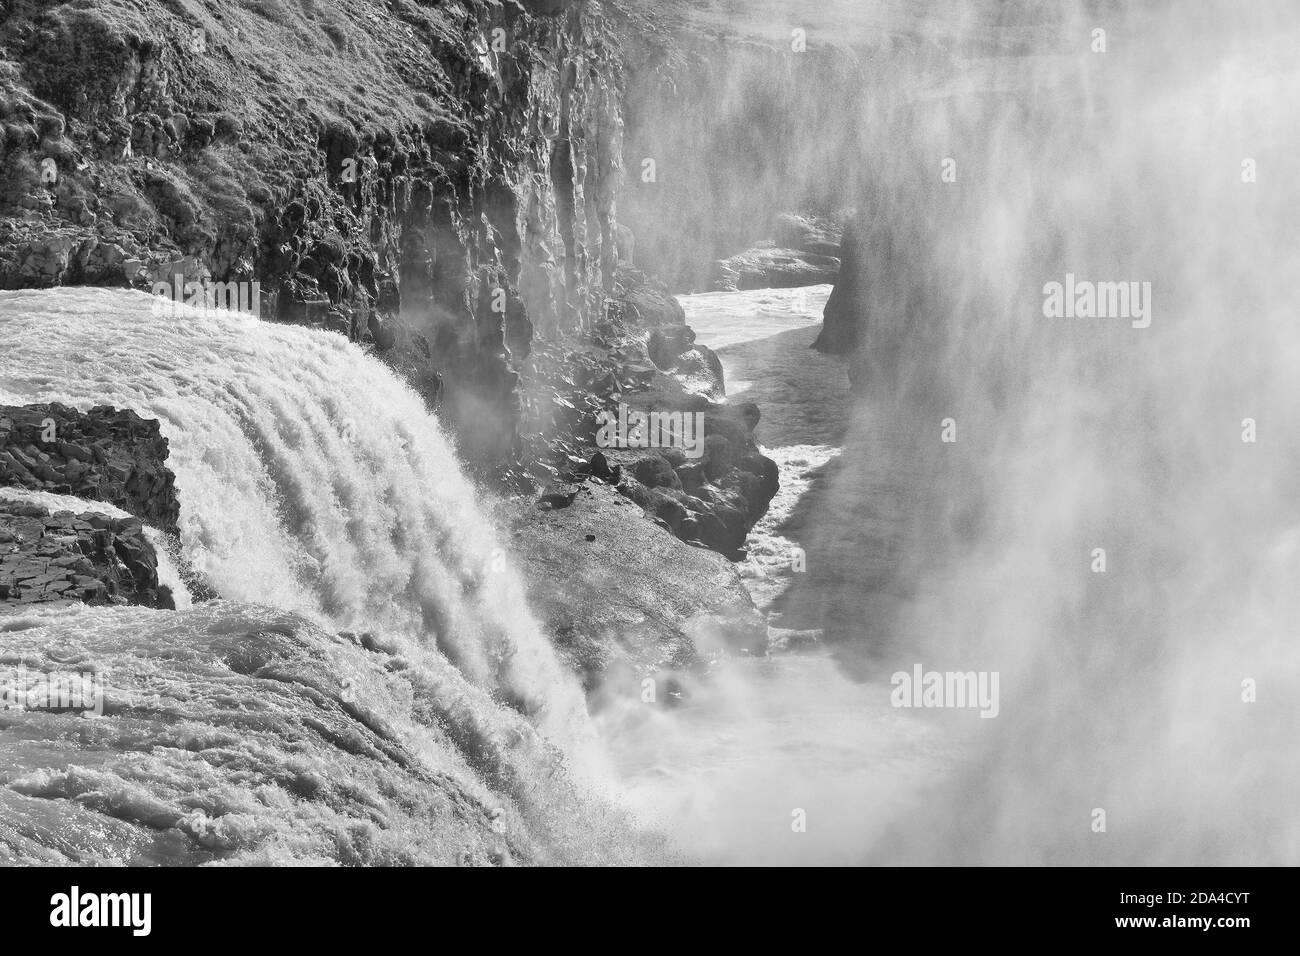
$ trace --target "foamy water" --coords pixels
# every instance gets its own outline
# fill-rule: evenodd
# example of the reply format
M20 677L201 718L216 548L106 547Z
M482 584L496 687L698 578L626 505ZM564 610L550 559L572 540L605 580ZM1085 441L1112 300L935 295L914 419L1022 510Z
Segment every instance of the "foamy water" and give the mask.
M530 852L620 857L616 816L601 837L569 830L567 819L578 812L593 823L607 812L583 794L605 790L602 758L576 677L563 667L528 611L518 574L510 566L454 454L420 399L381 364L338 336L230 313L155 309L155 299L137 292L73 289L0 294L0 338L6 343L0 403L114 404L160 420L181 503L180 546L186 559L226 600L189 608L182 588L177 612L114 608L27 609L4 624L39 659L44 647L70 646L75 660L117 673L119 694L143 693L150 684L181 701L175 713L199 723L226 704L198 704L204 684L186 692L186 677L150 668L150 634L169 647L170 661L204 652L212 637L263 630L337 648L321 692L355 694L364 713L380 713L429 772L448 774L487 805L512 807L505 818L540 841ZM332 747L303 742L304 754L279 751L301 720L312 721L310 694L266 711L261 756L248 756L272 777L300 758L331 762ZM15 753L5 780L17 792L70 796L71 777L49 776L66 763L105 759L85 749L61 756L38 746ZM295 817L272 814L223 847L241 853L252 843L286 858L315 859L319 842L295 843ZM103 786L144 787L124 813L133 816L148 800L167 802L179 787L161 781L178 771L159 769L159 791L132 780L131 748L109 759ZM101 504L41 494L22 495L50 508L118 512ZM16 838L21 853L34 859L46 851L30 831ZM167 747L166 721L133 732ZM342 631L365 635L370 655L333 637ZM440 789L411 819L444 813ZM180 585L167 551L159 553L163 580ZM456 856L445 842L435 855L415 858L443 862ZM375 780L371 800L386 805L383 780ZM132 844L130 859L142 860L155 851ZM26 802L13 812L27 816L43 806ZM440 844L431 834L418 839L432 853ZM329 813L306 826L327 828ZM319 773L359 771L321 765Z
M84 289L0 294L7 351L0 400L12 403L60 401L83 409L101 402L160 419L183 503L180 536L190 562L224 596L295 611L338 629L375 631L410 637L443 654L473 681L518 700L558 742L579 733L584 709L580 693L527 613L519 578L501 559L493 533L437 424L413 392L341 337L273 324L231 311L156 310L156 300L142 293Z
M757 402L763 414L755 436L763 452L780 464L782 488L748 539L749 556L738 568L757 604L767 612L775 649L767 659L725 659L703 676L686 682L683 704L667 710L636 706L599 718L628 785L628 800L642 818L706 861L730 864L853 864L887 833L892 820L907 813L916 794L940 781L969 739L988 735L988 726L972 713L919 714L891 707L888 669L847 672L822 640L821 622L782 614L779 598L805 576L835 582L838 564L888 556L894 528L889 514L844 525L839 544L809 537L808 517L822 508L853 412L844 361L811 350L830 287L680 296L698 342L717 351L725 369L729 401Z
M844 363L811 350L831 287L827 285L804 288L712 293L680 297L699 342L718 352L725 369L727 397L732 402L754 402L763 415L755 437L764 453L779 465L781 486L765 514L754 527L746 544L751 558L739 567L759 608L768 611L806 560L790 526L797 523L797 508L840 451L851 408Z

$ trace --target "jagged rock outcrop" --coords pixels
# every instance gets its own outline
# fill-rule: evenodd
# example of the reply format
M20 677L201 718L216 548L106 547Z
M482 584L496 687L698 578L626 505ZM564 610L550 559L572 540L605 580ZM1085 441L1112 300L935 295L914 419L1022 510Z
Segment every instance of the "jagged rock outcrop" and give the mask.
M743 559L746 538L751 527L761 518L780 485L776 463L759 452L751 434L758 419L754 405L718 406L692 395L674 401L659 395L655 399L638 401L633 396L629 409L648 415L678 412L698 417L703 426L700 447L691 453L680 447L603 447L586 471L592 474L606 468L619 470L618 490L642 507L655 522L687 542L714 550L733 559Z
M146 537L139 518L114 518L95 512L76 514L66 511L53 512L32 503L7 499L0 491L0 608L50 603L127 604L174 609L174 598L167 586L159 583L156 552Z
M127 511L163 531L175 531L179 510L172 471L164 465L169 453L167 439L161 435L158 421L142 418L132 410L98 406L84 413L57 403L0 407L0 485L106 502Z
M764 288L794 288L833 282L838 272L842 226L834 219L802 216L786 213L776 218L773 239L762 241L744 252L715 262L712 288L716 291L739 291Z
M823 313L823 327L813 345L817 350L831 354L848 355L856 349L861 339L867 305L865 295L868 279L859 244L857 228L851 222L844 230L842 242L842 263Z
M165 463L170 450L156 420L144 419L131 410L99 405L85 412L57 403L0 407L0 606L66 602L130 604L174 608L174 597L158 578L158 556L144 532L144 522L164 533L176 534L179 509L173 474ZM54 510L1 489L74 497L87 502L105 502L112 512Z
M709 349L694 343L694 331L668 317L668 325L641 325L642 312L614 307L580 346L538 353L535 360L548 362L549 373L538 378L547 385L526 393L526 439L558 448L559 454L532 474L543 483L545 495L554 494L553 486L594 478L610 483L643 508L647 516L684 541L741 559L748 531L764 513L779 487L778 466L760 453L752 435L761 413L752 403L727 403L720 359ZM636 431L634 424L638 416L665 427Z

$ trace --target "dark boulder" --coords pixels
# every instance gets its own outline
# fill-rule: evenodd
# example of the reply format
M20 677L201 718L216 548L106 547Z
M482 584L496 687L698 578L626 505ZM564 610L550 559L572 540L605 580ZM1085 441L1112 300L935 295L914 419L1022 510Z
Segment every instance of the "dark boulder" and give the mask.
M632 324L646 328L665 326L680 326L685 324L685 310L675 296L660 282L635 269L620 267L617 272L613 299L619 312Z
M655 454L642 458L636 462L633 473L638 481L650 488L663 487L681 489L681 482L671 464L661 455Z
M714 401L721 401L725 396L725 378L721 361L714 351L704 346L697 345L679 354L671 367L670 372L686 392L703 396Z
M678 358L694 344L696 336L694 330L685 325L656 328L651 332L648 345L649 357L662 370L671 370Z

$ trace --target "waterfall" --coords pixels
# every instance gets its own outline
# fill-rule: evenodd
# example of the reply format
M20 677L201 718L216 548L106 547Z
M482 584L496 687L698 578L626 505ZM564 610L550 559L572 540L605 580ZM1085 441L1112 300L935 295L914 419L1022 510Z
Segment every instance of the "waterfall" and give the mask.
M578 681L563 666L528 611L521 579L508 563L445 434L414 392L378 361L336 334L266 322L237 312L158 306L143 293L95 289L0 293L0 338L5 344L0 403L62 402L84 410L99 403L129 408L161 422L180 503L180 562L216 589L236 622L265 616L248 604L297 615L330 633L353 632L419 670L425 707L481 776L508 796L536 803L561 775L564 788L601 791L601 762ZM140 612L109 608L34 617L52 636L89 634L119 621L138 632ZM78 503L47 496L46 505L79 508ZM193 618L203 630L219 609ZM541 734L531 741L519 713Z
M443 432L416 395L381 364L338 335L267 323L245 313L174 306L141 293L81 289L0 294L6 354L0 397L12 404L59 401L81 408L110 403L161 420L181 503L180 536L187 561L224 597L296 611L334 629L396 634L437 649L475 684L497 692L532 716L556 742L577 742L586 705L526 609L521 581L509 567Z

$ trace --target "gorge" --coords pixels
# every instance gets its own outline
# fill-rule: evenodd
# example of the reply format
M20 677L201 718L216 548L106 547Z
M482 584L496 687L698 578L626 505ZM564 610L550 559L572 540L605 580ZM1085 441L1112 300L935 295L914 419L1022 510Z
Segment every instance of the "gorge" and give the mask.
M1300 17L1288 3L1209 4L1194 18L1173 5L975 3L941 14L920 4L599 0L215 0L205 3L15 1L0 16L0 689L22 691L64 675L94 675L103 715L40 706L0 710L0 858L21 864L1294 864L1300 857L1294 742L1300 674L1294 577L1300 552L1294 309L1282 292L1297 266L1290 219ZM1047 277L1108 277L1137 286L1120 321L1061 321L1043 304ZM895 674L948 677L954 698L895 697ZM235 291L236 309L175 301L189 283ZM667 436L632 435L636 421L669 423ZM1101 301L1123 305L1118 283L1096 282Z

